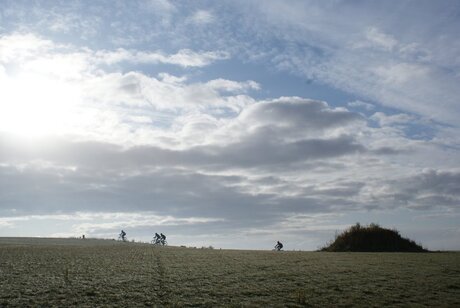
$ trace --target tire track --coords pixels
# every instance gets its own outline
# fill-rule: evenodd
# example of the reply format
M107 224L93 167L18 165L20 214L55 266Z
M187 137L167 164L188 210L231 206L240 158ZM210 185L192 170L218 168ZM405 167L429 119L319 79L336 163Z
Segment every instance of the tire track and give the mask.
M156 280L155 286L156 286L155 290L155 294L159 297L157 299L162 303L160 304L166 305L171 303L171 296L170 281L167 269L164 263L163 258L161 255L161 249L156 248L152 248L152 258L153 276L152 278Z

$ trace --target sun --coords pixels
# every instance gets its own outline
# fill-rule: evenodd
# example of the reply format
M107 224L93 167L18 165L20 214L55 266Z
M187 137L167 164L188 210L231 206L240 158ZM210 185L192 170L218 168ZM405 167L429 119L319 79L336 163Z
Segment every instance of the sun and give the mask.
M5 131L22 135L32 136L65 133L73 122L77 119L74 110L81 96L77 87L68 81L37 73L19 73L14 76L10 76L3 74L0 79L2 86L0 93L0 131Z

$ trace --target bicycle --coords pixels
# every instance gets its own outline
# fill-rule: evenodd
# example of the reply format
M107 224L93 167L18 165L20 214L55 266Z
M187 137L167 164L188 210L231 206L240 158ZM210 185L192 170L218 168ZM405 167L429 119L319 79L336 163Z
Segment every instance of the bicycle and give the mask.
M151 244L159 246L165 246L167 245L167 241L160 238L155 238L151 240Z

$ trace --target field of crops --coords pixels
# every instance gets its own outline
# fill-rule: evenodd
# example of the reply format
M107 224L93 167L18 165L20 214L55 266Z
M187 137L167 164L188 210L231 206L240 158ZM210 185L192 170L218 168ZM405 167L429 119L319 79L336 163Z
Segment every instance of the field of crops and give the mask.
M105 240L55 239L16 239L0 238L0 306L23 306L54 305L63 307L72 305L101 306L113 305L130 307L135 306L248 306L401 306L416 305L460 307L460 253L347 253L248 251L162 247L145 244L127 243Z

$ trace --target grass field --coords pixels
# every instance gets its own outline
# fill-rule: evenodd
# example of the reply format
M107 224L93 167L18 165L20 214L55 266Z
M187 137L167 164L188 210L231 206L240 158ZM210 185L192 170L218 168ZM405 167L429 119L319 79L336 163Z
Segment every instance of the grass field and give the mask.
M124 243L106 240L52 239L26 239L0 238L0 306L103 306L112 305L129 307L138 306L287 306L431 306L460 307L460 253L347 253L248 251L184 248L172 247L156 247L146 244Z

